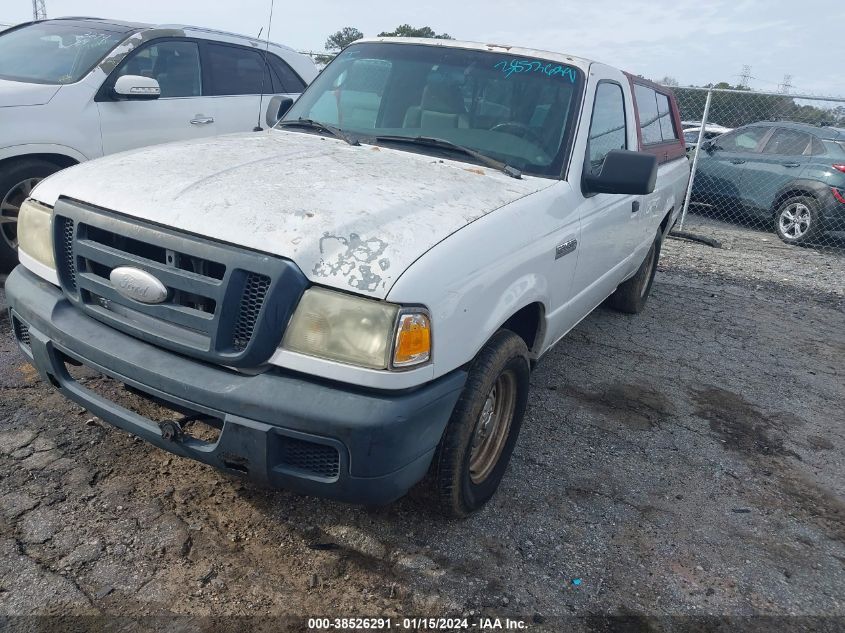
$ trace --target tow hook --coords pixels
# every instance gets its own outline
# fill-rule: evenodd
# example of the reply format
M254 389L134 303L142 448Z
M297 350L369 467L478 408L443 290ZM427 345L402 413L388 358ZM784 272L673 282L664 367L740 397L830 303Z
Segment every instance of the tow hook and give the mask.
M167 441L172 441L177 442L182 440L183 432L182 424L178 421L171 420L167 420L159 423L162 438Z
M159 422L162 438L167 441L180 442L184 439L186 427L195 422L200 422L211 421L215 418L200 413L184 417L179 420L167 420Z

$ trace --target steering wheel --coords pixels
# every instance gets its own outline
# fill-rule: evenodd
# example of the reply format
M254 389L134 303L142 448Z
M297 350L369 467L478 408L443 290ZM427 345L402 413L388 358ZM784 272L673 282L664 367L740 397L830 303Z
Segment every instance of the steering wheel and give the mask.
M533 130L528 126L522 123L513 121L498 124L492 127L489 131L497 132L498 131L511 133L526 140L530 140L540 147L543 147L543 139Z

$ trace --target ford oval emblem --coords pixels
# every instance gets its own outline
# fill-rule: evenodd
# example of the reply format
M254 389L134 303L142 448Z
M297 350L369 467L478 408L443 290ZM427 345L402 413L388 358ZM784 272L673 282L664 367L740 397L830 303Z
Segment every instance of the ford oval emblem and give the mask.
M159 279L147 272L133 267L117 267L111 273L109 278L115 289L124 297L146 304L155 304L162 303L167 297L168 293L167 289Z

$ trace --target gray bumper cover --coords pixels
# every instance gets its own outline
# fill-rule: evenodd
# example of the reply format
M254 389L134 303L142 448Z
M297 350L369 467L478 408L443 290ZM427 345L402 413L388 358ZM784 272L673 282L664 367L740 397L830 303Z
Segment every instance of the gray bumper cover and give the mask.
M236 462L241 473L266 484L357 503L385 503L404 495L427 471L435 449L466 380L466 373L460 369L415 390L392 392L365 390L276 371L249 376L172 353L124 334L89 317L71 305L58 288L18 266L6 281L6 295L13 314L29 327L29 349L25 347L42 377L97 416L166 450L227 470ZM65 367L67 357L179 408L223 419L223 429L215 444L194 440L172 441L164 439L158 424L96 394L74 380ZM285 442L290 439L336 447L339 454L338 476L329 478L286 467L282 457Z

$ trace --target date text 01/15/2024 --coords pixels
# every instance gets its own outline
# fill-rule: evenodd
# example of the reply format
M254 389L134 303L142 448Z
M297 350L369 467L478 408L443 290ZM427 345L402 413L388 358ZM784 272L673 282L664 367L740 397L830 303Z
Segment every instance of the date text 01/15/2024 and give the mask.
M465 618L437 618L415 617L394 619L390 618L371 618L351 617L349 618L309 618L307 622L307 631L340 630L371 630L394 631L410 630L415 631L427 630L438 631L473 630L483 631L506 630L524 630L528 628L525 620L519 619L492 617L482 617L472 620Z

